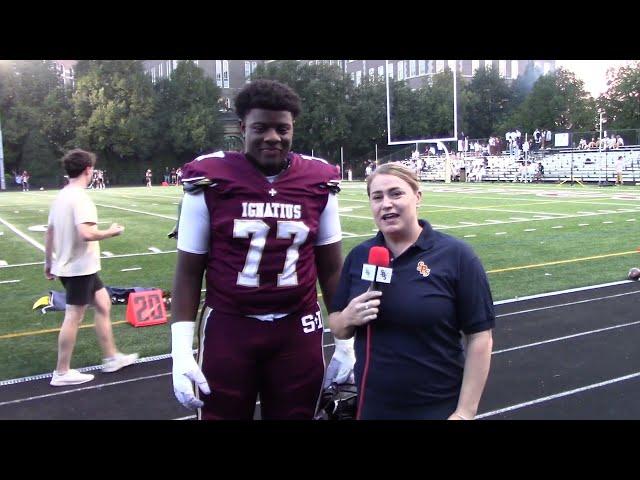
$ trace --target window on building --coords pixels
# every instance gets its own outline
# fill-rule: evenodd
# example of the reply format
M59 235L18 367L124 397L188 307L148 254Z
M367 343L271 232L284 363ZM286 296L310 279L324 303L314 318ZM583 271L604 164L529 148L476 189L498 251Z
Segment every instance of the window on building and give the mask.
M442 72L444 69L444 60L436 60L436 63L435 72L438 73Z
M375 68L371 67L372 68L369 68L368 72L369 78L370 76L372 80L375 74Z
M173 62L173 70L175 70L176 69L178 65L178 61L176 60L171 61Z
M409 75L410 77L414 77L417 76L417 61L415 60L410 60L409 62L409 66L410 70Z
M355 72L351 72L351 78L352 82L356 83L355 82Z
M492 60L484 60L484 64L485 68L492 68L493 64L492 66Z
M244 63L244 67L245 81L247 84L250 80L251 72L251 63L250 61L245 61Z
M517 78L519 74L518 69L518 60L512 60L511 63L511 77L512 79L516 79Z
M419 66L418 71L419 75L424 75L426 72L426 61L424 60L419 60L418 64Z
M388 77L392 79L394 78L393 65L393 63L390 63L386 66L388 66Z
M255 71L257 67L257 61L252 61L251 64L251 73L252 75Z
M480 61L478 60L472 60L471 65L472 66L471 71L472 69L471 74L474 75L476 71L479 67L480 65Z
M505 60L499 60L499 73L501 77L506 78L507 74L507 61Z
M400 61L396 63L397 67L397 79L400 80L404 80L405 76L404 73L404 61Z
M222 87L222 61L218 60L215 61L215 66L216 84L218 87Z
M229 88L230 79L229 76L229 64L228 60L223 60L222 63L222 67L223 77L222 75L223 81L223 88Z
M384 75L384 67L385 66L382 65L378 66L377 71L378 77L382 78Z
M194 60L195 65L198 66L199 64L199 60Z
M544 62L544 67L543 72L545 75L550 72L551 68L551 66L550 62Z
M358 86L361 84L362 78L362 72L359 70L355 72L355 85Z
M164 63L160 62L158 68L159 66L159 77L162 78L163 76L163 64Z

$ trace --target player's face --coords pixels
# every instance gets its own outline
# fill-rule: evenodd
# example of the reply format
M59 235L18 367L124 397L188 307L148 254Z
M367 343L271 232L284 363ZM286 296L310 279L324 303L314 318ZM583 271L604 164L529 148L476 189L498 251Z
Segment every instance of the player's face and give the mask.
M377 174L370 184L370 203L375 222L380 231L385 235L390 234L397 234L412 233L418 224L417 208L421 198L421 192L414 192L410 184L395 175L383 174Z
M293 117L290 111L275 111L255 108L249 111L241 125L241 130L245 137L244 152L252 157L265 174L270 175L278 173L284 166L291 147L293 135Z

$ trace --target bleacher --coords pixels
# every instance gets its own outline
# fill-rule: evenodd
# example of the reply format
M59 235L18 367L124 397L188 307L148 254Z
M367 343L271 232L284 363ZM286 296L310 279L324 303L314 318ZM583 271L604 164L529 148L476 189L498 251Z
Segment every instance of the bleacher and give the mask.
M614 183L616 178L616 161L619 156L624 156L623 183L635 185L640 179L640 145L633 145L611 150L549 149L530 153L527 179L533 180L558 183L572 180L584 183ZM522 179L523 162L505 152L499 156L487 156L487 165L482 181L497 182L511 182ZM445 173L445 155L433 156L420 156L423 166L419 174L421 181L444 181ZM465 178L472 170L473 162L479 158L472 153L463 157L450 156L454 179ZM537 163L543 163L544 175L536 180ZM464 167L464 174L460 174L460 167ZM408 160L403 163L411 164Z

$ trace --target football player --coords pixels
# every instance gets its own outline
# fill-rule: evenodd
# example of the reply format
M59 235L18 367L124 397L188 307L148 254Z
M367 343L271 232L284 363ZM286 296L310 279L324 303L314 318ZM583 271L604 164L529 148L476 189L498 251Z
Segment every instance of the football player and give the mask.
M342 263L341 234L336 193L340 190L338 170L323 160L291 152L295 119L300 111L300 98L289 86L270 80L257 80L245 86L237 97L235 105L244 139L244 152L217 152L199 157L183 166L184 195L179 218L177 262L172 293L172 347L174 392L179 401L188 408L198 408L198 419L252 419L259 394L262 419L313 419L323 386L324 360L322 347L323 325L320 307L317 302L316 281L320 282L325 304L330 304L339 279ZM355 360L352 341L338 341L332 361L332 376L325 383L346 381L351 374ZM199 306L203 274L206 274L206 298L199 324L199 343L197 363L192 352L196 317Z

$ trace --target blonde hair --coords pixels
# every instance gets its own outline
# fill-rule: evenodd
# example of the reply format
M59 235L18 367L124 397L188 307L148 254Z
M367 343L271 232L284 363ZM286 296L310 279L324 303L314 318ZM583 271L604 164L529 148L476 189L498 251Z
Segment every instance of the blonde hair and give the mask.
M409 184L414 192L416 194L419 190L419 180L415 172L399 162L390 162L380 166L374 170L374 172L367 177L367 195L370 196L370 186L375 176L382 174L395 176Z

